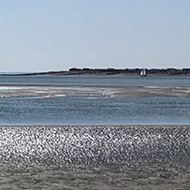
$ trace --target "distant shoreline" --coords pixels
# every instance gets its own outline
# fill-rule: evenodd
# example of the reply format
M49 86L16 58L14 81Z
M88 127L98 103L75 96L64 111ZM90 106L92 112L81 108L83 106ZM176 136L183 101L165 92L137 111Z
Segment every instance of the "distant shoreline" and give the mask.
M140 73L142 69L138 68L132 69L113 69L115 68L100 69L80 68L72 68L67 71L53 71L41 72L21 73L4 73L0 74L0 76L31 76L40 75L59 76L78 75L82 75L103 76L110 76L108 75L115 76L140 76ZM173 68L169 68L165 69L145 69L146 71L147 76L190 76L190 68L177 69Z

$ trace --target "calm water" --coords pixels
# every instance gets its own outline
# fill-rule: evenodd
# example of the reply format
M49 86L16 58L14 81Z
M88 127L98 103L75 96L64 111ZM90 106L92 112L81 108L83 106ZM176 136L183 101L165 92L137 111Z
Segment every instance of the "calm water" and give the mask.
M0 123L3 124L42 124L104 124L190 124L190 98L176 98L162 97L140 98L94 98L68 97L63 98L51 98L47 99L41 98L0 98Z
M190 98L186 97L149 97L127 98L107 98L71 97L49 98L34 98L26 97L12 98L0 98L0 124L10 125L18 124L22 125L29 124L75 124L133 124L190 124ZM90 85L99 86L152 86L185 87L190 87L190 77L149 77L145 78L135 77L98 77L82 76L50 77L44 76L46 77L0 77L0 85L7 86L21 86L25 85L30 86L45 86L43 85L52 86L86 86Z
M90 85L97 86L154 86L175 87L189 87L190 85L190 77L148 77L142 78L138 76L136 77L117 76L119 77L112 76L64 76L60 77L54 76L56 77L50 76L52 77L46 76L35 76L25 77L21 76L23 77L0 77L0 85L37 85L58 86L86 86Z

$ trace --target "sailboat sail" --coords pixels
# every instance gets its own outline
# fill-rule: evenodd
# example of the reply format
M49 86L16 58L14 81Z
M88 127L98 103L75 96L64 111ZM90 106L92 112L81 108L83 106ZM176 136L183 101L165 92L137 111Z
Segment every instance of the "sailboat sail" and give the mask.
M142 69L144 70L141 70L140 76L146 76L146 72L144 68Z

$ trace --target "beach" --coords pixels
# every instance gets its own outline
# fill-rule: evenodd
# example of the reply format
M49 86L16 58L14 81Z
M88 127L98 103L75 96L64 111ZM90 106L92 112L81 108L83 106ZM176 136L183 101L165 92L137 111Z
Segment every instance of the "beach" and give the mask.
M186 125L144 125L132 126L134 125L124 126L115 125L103 126L98 125L90 126L73 126L69 125L55 126L47 126L0 126L0 135L1 161L0 165L1 169L0 184L0 189L106 189L182 189L189 189L190 185L190 171L189 167L190 161L190 146L189 142L190 134L190 126Z
M3 189L32 189L63 190L81 190L85 189L92 190L120 190L124 189L129 190L189 190L190 186L190 170L184 167L180 168L175 168L171 167L167 168L152 168L143 167L145 168L140 168L128 170L125 172L111 172L103 171L105 172L84 170L82 171L76 170L46 171L6 172L8 173L3 172L0 176L0 188Z
M3 0L0 3L1 44L0 69L0 190L135 190L190 190L190 44L190 0L139 0L135 1L125 0L116 1L112 0L16 0L9 1Z

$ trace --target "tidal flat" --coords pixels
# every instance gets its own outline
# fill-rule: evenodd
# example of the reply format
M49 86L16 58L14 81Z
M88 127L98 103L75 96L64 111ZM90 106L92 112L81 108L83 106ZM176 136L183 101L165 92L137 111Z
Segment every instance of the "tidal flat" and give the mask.
M173 189L190 189L190 125L184 125L124 125L91 125L86 126L84 125L76 126L68 125L52 126L43 125L39 126L0 126L0 147L1 151L0 160L0 167L1 171L0 178L0 188L3 189L102 189L106 190L111 189Z
M190 147L189 104L190 91L189 82L189 77L149 77L145 78L135 77L69 77L1 77L0 96L1 101L0 130L0 189L58 189L121 190L148 189L152 190L165 189L169 190L190 189Z
M0 89L0 96L1 98L12 97L40 97L44 98L67 97L190 97L190 87L170 87L148 86L131 86L123 87L101 86L48 86L1 86Z

